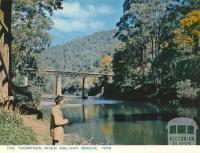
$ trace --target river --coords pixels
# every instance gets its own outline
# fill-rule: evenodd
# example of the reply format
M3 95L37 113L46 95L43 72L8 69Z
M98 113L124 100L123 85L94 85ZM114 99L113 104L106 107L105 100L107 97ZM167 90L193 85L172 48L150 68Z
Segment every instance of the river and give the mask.
M72 124L65 126L65 133L75 133L83 137L88 138L93 138L92 141L93 144L100 144L137 145L166 145L168 142L167 131L166 127L169 120L173 118L177 115L172 113L173 108L160 106L157 106L150 104L138 102L125 101L115 100L110 100L102 99L98 97L89 97L88 99L84 100L77 98L71 98L65 101L64 107L62 109L64 117L68 118ZM191 108L186 108L182 109L178 109L180 116L183 112L193 116L196 115L196 111ZM47 105L42 107L42 111L48 114L51 106ZM199 140L197 136L197 142L199 145Z

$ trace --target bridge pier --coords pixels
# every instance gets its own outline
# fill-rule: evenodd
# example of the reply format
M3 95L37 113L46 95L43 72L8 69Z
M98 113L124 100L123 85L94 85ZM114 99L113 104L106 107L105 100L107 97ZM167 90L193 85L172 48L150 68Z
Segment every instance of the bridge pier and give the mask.
M104 94L104 87L102 87L101 90L101 96L105 95Z
M61 80L61 76L60 75L56 75L56 95L59 96L57 95L62 95L62 91Z
M88 90L87 81L86 77L83 77L82 90L82 99L87 99L88 97Z
M24 79L24 86L27 87L28 85L28 76L25 76Z

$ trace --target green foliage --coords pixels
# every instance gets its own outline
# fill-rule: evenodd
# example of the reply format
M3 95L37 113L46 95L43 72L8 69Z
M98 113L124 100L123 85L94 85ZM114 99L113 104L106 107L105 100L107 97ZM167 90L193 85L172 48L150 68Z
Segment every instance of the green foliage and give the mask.
M29 84L32 88L41 87L46 85L46 76L42 70L43 69L41 61L41 53L49 46L51 42L51 38L49 32L53 24L52 20L50 17L53 13L54 10L58 9L62 9L62 4L63 0L48 0L44 1L38 0L14 0L13 3L13 9L12 16L13 14L12 25L12 34L14 39L12 45L11 63L12 71L11 75L13 79L14 84L15 88L13 86L15 97L24 101L28 100L26 93L26 91L22 92L24 90L19 88L24 85L20 83L24 76L28 76ZM38 73L28 73L25 69L35 69ZM33 99L36 95L31 95ZM38 98L39 94L37 94L36 99ZM34 90L31 91L34 92Z
M117 25L119 29L116 35L122 43L122 45L116 47L116 55L114 55L114 59L113 63L114 71L116 74L116 78L118 78L117 74L121 75L118 77L122 78L122 84L133 85L137 86L140 84L144 84L148 78L146 77L151 71L153 76L152 81L156 81L158 78L158 72L157 63L155 67L151 64L154 62L161 49L162 38L163 32L161 24L162 20L161 20L167 13L167 7L171 1L167 0L159 1L161 0L147 1L143 1L137 0L133 1L129 0L126 0L124 4L124 14L121 18ZM125 69L122 70L120 65L124 65ZM119 57L122 60L118 61Z
M188 99L195 99L198 95L200 91L200 89L195 87L192 83L190 79L189 81L188 79L184 81L177 82L176 87L177 91L177 95L179 98Z
M123 15L118 23L117 22L118 29L116 36L120 42L116 47L113 62L113 70L115 74L114 79L114 83L122 88L131 86L135 89L143 87L149 84L153 84L157 89L154 95L164 95L168 89L168 93L173 93L174 98L174 89L176 89L179 95L178 98L184 97L184 90L181 96L181 88L188 85L187 79L191 80L191 84L196 84L190 88L192 93L193 90L198 90L199 86L199 77L200 71L199 58L200 60L199 51L199 47L197 47L196 38L190 40L194 42L186 45L179 39L183 39L180 32L181 27L180 22L183 23L188 16L197 12L192 10L200 10L200 0L185 0L181 1L175 0L146 0L148 1L140 0L125 0ZM189 96L185 96L192 98L199 96L196 94ZM178 32L179 37L177 37L177 30ZM198 31L194 31L196 35ZM196 24L195 28L199 26Z
M62 89L62 93L64 94L71 95L75 95L80 96L82 92L82 89L79 82L78 81L74 81L74 82L67 84L67 86L66 86Z
M13 75L16 75L17 71L23 71L20 69L32 68L37 69L37 65L39 57L39 53L40 53L46 49L50 44L50 38L49 31L52 25L53 25L52 21L49 16L48 13L52 14L54 9L60 8L63 0L48 0L44 2L42 2L39 0L31 1L33 0L15 0L13 3L13 11L12 30L12 34L14 38L12 46L13 50L12 59L12 63L13 69L15 69L16 70Z
M114 47L118 40L114 39L113 40L114 33L115 35L115 30L111 30L107 31L99 32L92 34L94 35L87 36L67 42L65 44L52 47L48 48L45 52L42 53L43 61L43 63L46 67L46 69L51 69L64 71L87 72L98 72L102 70L100 64L101 59L105 56L107 55L111 55L112 56L114 52ZM72 94L73 87L74 88L76 88L76 92L73 93L75 94L81 94L81 90L77 87L82 85L82 82L78 83L77 82L75 83L73 78L68 79L66 78L64 79L63 80L63 93L66 92L64 93ZM55 82L55 78L48 78L48 82L46 86L47 88L46 93L50 88L50 90L54 90L55 85L52 84ZM109 66L109 72L112 71Z
M179 68L177 65L177 61L182 58L182 55L180 51L176 48L163 48L163 51L157 56L155 61L153 63L154 68L157 64L158 69L160 72L160 78L162 86L167 87L173 87L177 80L181 80L180 79L176 73L178 72ZM169 64L170 62L170 66Z
M14 113L9 113L1 111L0 112L0 144L3 145L32 145L37 144L37 140L35 135L31 129L29 128L24 127L22 120L19 116Z
M49 69L54 69L66 71L75 71L80 72L78 71L87 72L95 72L99 71L99 64L101 59L106 55L112 55L114 52L114 46L116 42L116 39L113 39L114 34L116 30L111 30L109 31L99 32L92 35L73 40L62 45L55 46L47 49L43 54L43 62L45 66Z

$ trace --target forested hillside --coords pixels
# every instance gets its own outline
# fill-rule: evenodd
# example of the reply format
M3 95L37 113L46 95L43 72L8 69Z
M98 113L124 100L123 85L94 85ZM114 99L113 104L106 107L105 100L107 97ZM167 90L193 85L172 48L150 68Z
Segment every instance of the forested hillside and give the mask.
M70 71L84 71L82 72L89 71L94 72L98 71L98 67L99 63L103 56L108 55L112 55L114 52L114 47L117 41L117 40L113 38L114 34L115 34L115 30L111 30L109 31L99 32L89 36L84 37L74 40L64 43L66 44L56 46L49 48L43 53L43 57L44 59L43 61L45 65L48 69L52 69Z

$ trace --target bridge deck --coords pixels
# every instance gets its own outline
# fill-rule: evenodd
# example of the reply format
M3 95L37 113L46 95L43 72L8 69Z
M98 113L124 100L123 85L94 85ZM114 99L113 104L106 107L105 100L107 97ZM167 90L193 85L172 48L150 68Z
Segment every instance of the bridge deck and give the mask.
M115 74L111 73L107 74L103 73L99 73L95 72L92 73L88 72L80 72L66 71L52 70L46 70L45 72L49 75L55 75L70 76L112 76ZM33 69L32 69L27 69L29 70L25 70L30 72L33 73L37 71Z

